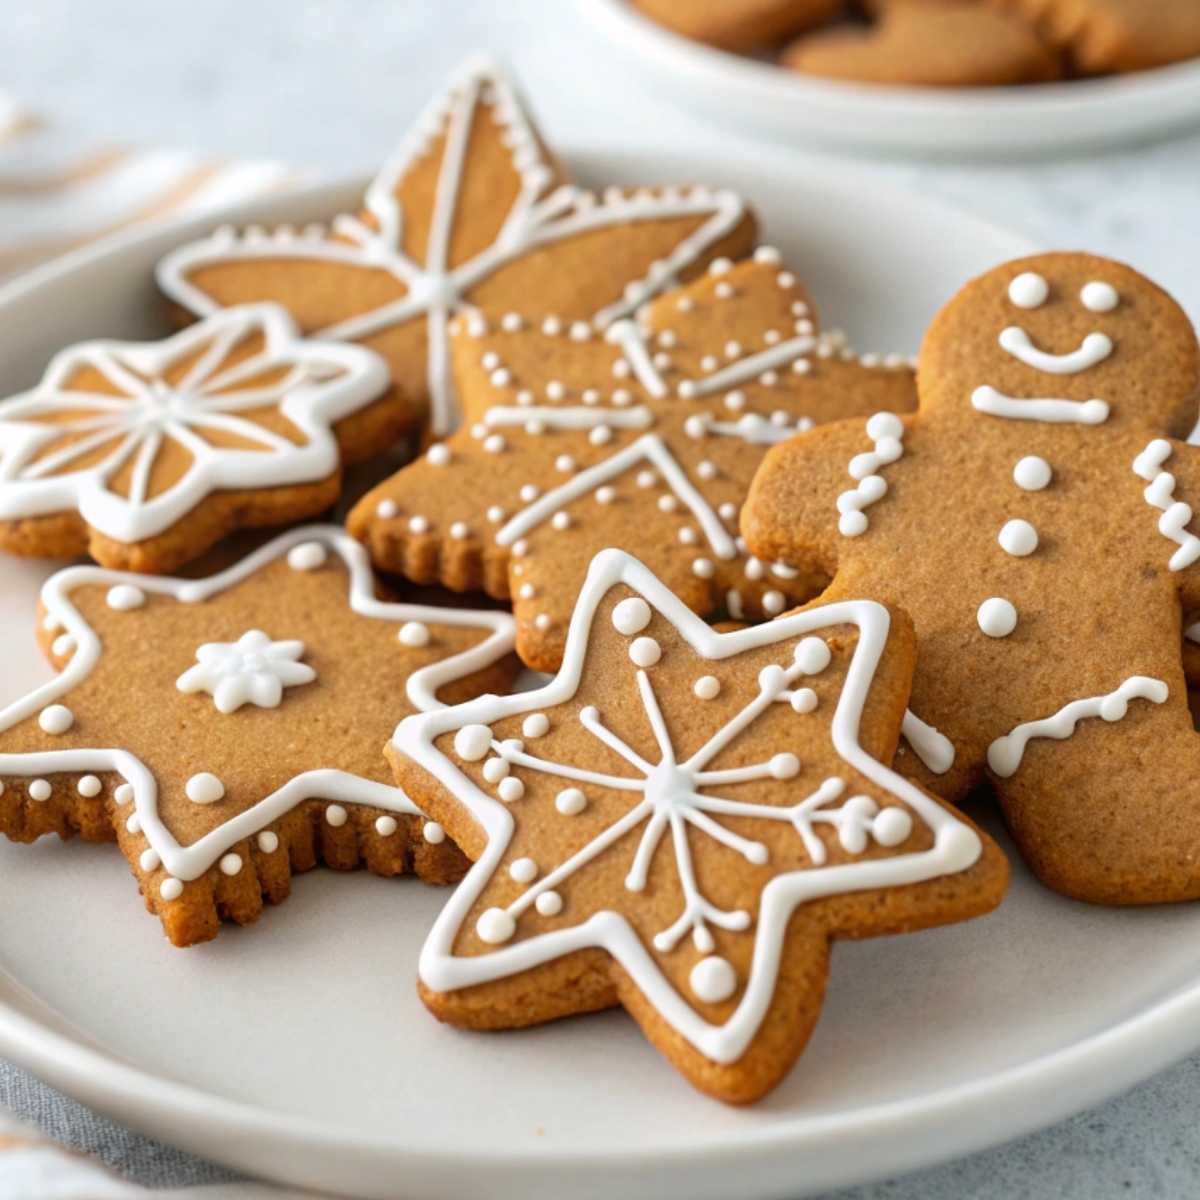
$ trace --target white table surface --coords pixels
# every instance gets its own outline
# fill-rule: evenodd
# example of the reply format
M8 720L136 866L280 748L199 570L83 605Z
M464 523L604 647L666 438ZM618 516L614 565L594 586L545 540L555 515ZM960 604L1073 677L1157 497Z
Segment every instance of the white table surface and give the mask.
M492 52L516 68L552 145L710 143L715 162L746 152L732 135L706 128L638 89L578 15L579 0L157 0L37 0L5 5L0 37L4 66L0 86L39 110L94 136L186 147L231 156L273 157L330 173L370 170L392 146L414 112L460 59L473 52ZM1027 233L1050 248L1085 248L1128 260L1166 286L1200 319L1200 133L1093 157L1047 161L971 164L854 161L888 180L936 195ZM1092 1112L1007 1146L899 1180L838 1193L839 1200L963 1200L1000 1197L1116 1199L1191 1196L1200 1191L1200 1055ZM837 171L841 160L780 146L781 152L810 161L815 172Z

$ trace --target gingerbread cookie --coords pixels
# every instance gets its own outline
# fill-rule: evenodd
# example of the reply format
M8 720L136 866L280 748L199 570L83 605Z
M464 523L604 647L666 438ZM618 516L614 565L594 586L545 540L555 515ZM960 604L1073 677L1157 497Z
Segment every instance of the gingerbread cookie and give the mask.
M652 20L682 36L729 50L749 50L814 27L836 15L843 6L843 0L634 0L635 6Z
M1194 0L1001 0L989 0L995 7L1017 13L1032 23L1046 39L1061 47L1068 55L1075 70L1084 74L1139 71L1200 56L1200 5Z
M472 63L435 102L367 190L362 214L337 216L330 228L219 230L210 237L180 248L162 260L157 277L168 298L199 316L245 300L272 299L284 304L308 333L370 345L387 359L394 388L412 423L427 411L434 434L447 434L458 421L447 361L447 324L455 313L481 324L514 308L539 319L552 315L606 325L678 278L688 278L716 255L745 252L753 243L754 222L737 195L707 188L606 190L602 197L564 183L562 170L549 156L507 79L489 64Z
M842 25L804 37L784 51L781 63L804 74L871 83L946 87L999 85L1044 82L1062 77L1060 57L1025 20L969 0L879 0L877 21L870 25Z
M916 401L911 368L902 358L853 357L838 337L820 337L809 297L775 250L762 247L751 261L716 260L702 280L660 298L600 336L586 323L509 314L495 327L462 322L452 346L467 419L460 431L365 496L349 515L348 528L366 543L376 566L417 580L511 597L518 623L518 652L529 665L550 671L558 666L572 605L593 555L611 545L634 551L696 612L726 611L736 619L776 615L821 588L825 577L748 557L736 539L738 512L765 448L816 422L886 408L909 411Z
M1169 295L1125 265L1086 254L1047 254L1002 266L967 285L930 326L920 357L918 414L827 425L770 452L751 490L742 528L752 550L833 573L826 600L866 596L903 607L915 621L920 650L911 708L953 743L954 764L938 777L902 748L897 765L951 800L989 776L1021 850L1042 880L1066 894L1107 904L1167 901L1200 897L1200 794L1193 783L1197 750L1180 660L1181 612L1200 612L1200 539L1193 530L1191 504L1200 494L1200 450L1179 441L1194 424L1200 360L1192 324Z
M720 633L701 621L632 556L612 549L596 557L579 598L561 671L538 691L482 699L401 723L389 749L398 780L461 844L476 863L437 921L419 961L421 995L438 1018L470 1028L513 1028L622 1003L652 1041L695 1086L727 1102L752 1102L775 1086L801 1052L820 1012L831 939L913 930L977 915L999 902L1008 874L1000 852L964 819L883 765L894 751L915 654L911 628L881 605L863 600L804 610L752 628Z
M361 347L300 339L291 318L276 305L264 304L224 310L183 332L159 342L91 341L64 350L52 360L41 382L29 392L0 401L0 548L28 556L72 557L87 552L107 567L148 572L171 570L196 557L235 528L285 523L315 514L330 506L340 495L343 464L366 459L395 439L401 427L401 409L387 393L387 371L379 356Z
M123 574L94 567L71 567L51 577L43 588L40 637L59 673L53 680L0 711L0 832L23 843L50 833L119 842L146 900L174 944L183 946L215 937L222 918L245 924L288 895L291 873L322 862L343 870L362 864L381 875L411 872L439 884L456 879L465 865L457 848L390 781L380 750L400 712L437 705L436 692L454 701L508 685L513 676L511 619L506 614L381 602L361 547L335 526L312 526L288 532L220 574L197 580Z

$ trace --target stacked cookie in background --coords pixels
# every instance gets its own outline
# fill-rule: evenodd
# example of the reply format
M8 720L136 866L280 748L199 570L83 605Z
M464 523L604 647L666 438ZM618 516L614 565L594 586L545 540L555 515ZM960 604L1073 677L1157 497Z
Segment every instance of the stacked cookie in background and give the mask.
M1200 56L1200 8L1188 0L991 0L735 0L719 5L694 4L689 0L632 0L636 7L653 20L683 36L729 51L769 53L785 68L811 76L873 84L940 87L978 87L1031 84L1144 71Z
M751 208L732 192L704 186L577 188L546 148L508 81L488 65L470 65L432 106L368 189L362 210L320 227L221 229L166 256L157 276L182 331L155 343L88 342L63 350L35 389L0 402L0 544L16 554L92 556L44 584L38 635L57 675L0 712L0 829L17 842L51 833L117 842L171 942L191 946L287 897L292 874L320 863L457 885L428 938L417 985L435 1016L465 1027L512 1028L621 1003L688 1080L724 1101L755 1101L786 1074L816 1025L833 939L915 930L983 914L1001 901L1008 873L1002 854L953 804L990 780L1029 863L1051 887L1112 903L1194 897L1186 782L1166 778L1190 734L1179 654L1180 610L1200 544L1187 529L1190 450L1162 436L1184 433L1196 381L1196 338L1172 301L1128 268L1085 256L1044 256L976 280L934 323L920 362L854 351L826 330L795 266L758 240ZM1155 836L1151 812L1168 792L1176 841ZM345 465L374 460L373 487L345 476ZM335 508L346 524L291 526ZM408 438L419 449L380 482ZM551 674L517 687L521 665Z

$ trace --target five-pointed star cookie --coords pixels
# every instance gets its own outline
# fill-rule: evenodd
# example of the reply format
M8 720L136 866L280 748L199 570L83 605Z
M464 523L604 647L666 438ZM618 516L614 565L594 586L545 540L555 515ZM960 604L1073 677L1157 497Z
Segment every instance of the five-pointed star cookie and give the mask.
M146 900L174 944L187 945L216 936L222 918L245 924L288 895L291 873L322 862L342 870L362 864L384 876L412 871L430 882L451 882L466 866L458 850L391 782L381 751L399 713L448 701L507 686L514 674L511 619L506 614L380 601L362 548L335 526L309 526L284 534L223 572L200 580L133 575L91 567L71 567L49 578L43 590L42 640L59 672L53 680L0 711L0 832L23 843L49 833L119 842Z
M179 248L160 263L159 284L170 299L195 315L254 298L283 302L307 332L367 344L388 359L395 390L413 422L428 409L434 434L443 435L456 425L456 408L447 359L447 324L453 314L503 313L516 306L538 316L553 313L606 325L661 288L697 272L714 255L744 253L753 243L754 223L738 196L706 188L608 189L601 198L564 182L562 170L549 156L507 78L488 63L470 63L431 106L367 190L361 216L338 216L330 228L219 230L208 238Z
M467 418L461 430L362 498L349 516L349 530L365 542L377 567L418 580L511 598L518 623L518 652L529 665L548 671L557 667L573 602L594 554L612 545L635 553L695 611L707 615L723 609L736 619L775 615L820 589L825 577L747 556L737 536L738 514L757 466L768 447L815 423L885 409L908 411L916 404L912 370L904 360L852 355L837 338L818 336L808 296L774 250L765 247L741 264L716 259L704 279L657 299L601 336L585 324L513 313L485 329L462 323L452 346Z
M0 547L19 554L70 558L86 551L106 566L141 571L168 571L196 557L235 528L280 523L310 516L333 504L341 490L343 465L367 458L394 439L402 424L399 406L386 393L387 369L380 357L361 347L300 339L291 318L277 305L259 304L225 310L164 341L140 343L107 340L80 343L57 354L36 388L0 402Z
M438 919L420 958L420 987L427 1004L439 1018L472 1028L515 1027L623 1003L653 1041L696 1086L728 1102L755 1100L776 1084L802 1050L820 1010L831 938L917 929L979 914L999 902L1007 872L1000 851L956 813L886 767L895 749L916 651L910 625L878 604L862 600L800 611L756 627L721 633L699 620L634 558L613 549L596 557L578 601L560 673L539 691L481 699L402 722L388 750L399 781L460 843L475 865Z

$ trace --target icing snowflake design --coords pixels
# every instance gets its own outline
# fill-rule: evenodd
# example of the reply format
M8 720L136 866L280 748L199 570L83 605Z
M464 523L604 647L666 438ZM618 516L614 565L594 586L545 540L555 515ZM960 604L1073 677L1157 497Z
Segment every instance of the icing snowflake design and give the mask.
M384 361L366 348L300 339L289 315L276 305L263 304L228 309L160 343L83 342L56 355L36 389L0 402L0 519L10 520L77 509L87 524L120 541L138 541L163 532L215 490L280 486L323 480L339 467L339 450L330 427L375 399L387 385ZM170 454L184 461L174 477L160 484L155 471ZM101 392L78 386L84 372L98 373L107 385ZM252 338L262 342L258 350L244 352ZM280 426L294 429L294 438L278 432Z
M795 906L819 897L919 882L967 869L982 852L976 833L918 789L866 754L858 744L858 723L891 624L886 609L870 601L846 601L722 635L695 616L641 564L621 551L607 550L595 558L573 619L561 671L543 689L502 698L491 697L402 721L392 742L465 803L489 836L486 850L440 917L421 955L420 977L434 991L453 991L515 974L587 946L600 946L616 957L665 1018L704 1055L717 1062L733 1062L744 1052L769 1007L786 927ZM615 733L594 705L554 720L578 720L590 739L614 755L626 768L612 773L542 755L526 747L553 727L546 711L570 702L580 687L595 615L604 596L619 583L636 592L610 610L615 629L627 639L641 716L656 748L648 758ZM678 755L653 677L663 649L646 631L657 611L700 657L734 667L739 653L779 645L782 661L761 668L753 697L718 723L700 747L686 757ZM768 711L785 705L798 721L816 719L817 695L805 682L824 673L832 654L820 633L853 625L859 637L831 723L833 748L847 770L870 781L882 803L836 772L800 784L803 763L787 749L750 764L721 766L720 759ZM486 906L470 928L488 951L457 956L453 949L509 852L533 847L539 830L520 828L521 802L528 787L559 789L554 806L564 820L579 820L598 793L628 798L628 805L568 856L544 869L530 856L513 859L507 875L524 886L505 907ZM572 911L572 880L604 854L627 854L623 889L641 894L662 846L668 843L681 898L680 911L644 944L628 920L614 911ZM696 838L711 840L756 867L771 866L768 845L745 832L748 821L789 826L807 854L807 869L779 871L761 891L758 912L720 906L707 894L694 862ZM756 938L749 979L739 979L735 966L717 953L713 929ZM687 975L693 1002L674 989L654 956L667 960L689 938L699 957ZM870 848L901 848L919 824L933 840L929 848L861 858ZM723 1025L715 1025L693 1007L728 1000L740 991L735 1011ZM531 912L565 921L544 932L523 932L522 917ZM523 714L522 738L496 738L493 723ZM721 681L706 674L694 686L700 702L720 695ZM459 766L475 762L500 799L494 799ZM830 863L823 827L851 860ZM764 803L761 781L774 781L785 803ZM437 748L437 738L453 733L453 756ZM739 798L740 788L757 783L753 799Z
M486 319L470 298L471 291L505 265L543 246L632 222L704 216L704 223L653 264L645 278L628 282L623 296L592 315L600 329L660 289L734 228L742 218L745 206L733 193L702 188L626 192L611 188L601 197L572 185L555 185L556 175L509 81L488 62L470 62L444 95L433 101L394 156L372 182L365 196L366 219L346 214L335 218L329 236L320 226L269 234L255 227L240 235L226 226L207 240L182 247L165 258L159 268L159 282L168 294L197 313L214 312L217 303L189 279L189 274L208 265L263 257L330 261L391 275L402 290L398 298L320 329L318 336L357 341L410 321L423 320L427 327L426 371L433 431L441 436L455 428L457 412L448 360L447 324L459 312L478 322ZM460 263L450 260L455 215L468 171L468 153L473 119L480 105L491 110L491 119L504 129L504 139L520 181L518 193L490 245ZM404 214L396 195L403 180L440 138L444 142L424 255L420 260L403 248Z
M217 709L223 713L231 713L247 703L264 708L275 708L282 702L283 688L310 683L317 678L316 670L298 661L304 653L304 643L298 640L272 641L262 630L250 630L233 643L210 643L200 646L196 652L197 663L179 677L175 686L184 693L206 692L212 695Z

